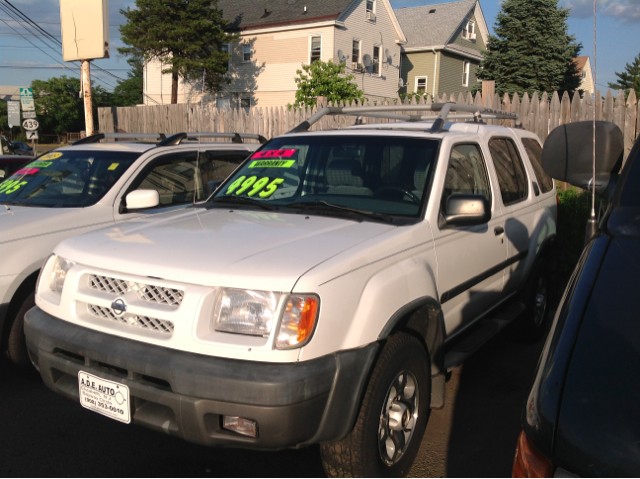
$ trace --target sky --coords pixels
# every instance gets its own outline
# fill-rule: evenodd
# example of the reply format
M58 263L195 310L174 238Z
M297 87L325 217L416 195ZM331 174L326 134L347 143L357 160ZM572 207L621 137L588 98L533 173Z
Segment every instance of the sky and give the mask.
M0 85L28 86L34 79L44 79L65 74L79 78L77 64L62 62L61 48L55 47L42 36L27 32L21 24L11 19L7 13L0 8ZM615 71L622 72L626 63L630 63L640 52L640 0L597 0L597 70L596 87L606 91L608 82L616 82ZM109 10L111 58L96 60L94 64L120 78L126 78L129 67L125 59L117 53L117 47L122 46L119 36L118 26L126 22L125 17L119 13L120 9L135 5L133 0L109 0ZM583 46L581 55L591 56L593 63L593 0L560 0L560 5L570 8L569 30ZM60 38L59 0L8 0L50 34ZM496 16L500 9L500 0L479 0L491 34ZM92 80L110 92L117 83L117 79L93 68ZM442 3L442 0L391 0L392 8L397 8Z

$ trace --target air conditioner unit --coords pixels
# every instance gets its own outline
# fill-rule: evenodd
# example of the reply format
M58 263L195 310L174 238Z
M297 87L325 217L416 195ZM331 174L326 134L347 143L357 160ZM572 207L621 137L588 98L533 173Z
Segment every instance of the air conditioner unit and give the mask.
M365 70L362 63L355 62L352 62L352 70L358 72Z
M376 20L376 16L374 12L370 11L367 11L366 14L366 19L370 21L374 21Z
M476 33L469 33L469 39L471 40L475 40L476 38Z

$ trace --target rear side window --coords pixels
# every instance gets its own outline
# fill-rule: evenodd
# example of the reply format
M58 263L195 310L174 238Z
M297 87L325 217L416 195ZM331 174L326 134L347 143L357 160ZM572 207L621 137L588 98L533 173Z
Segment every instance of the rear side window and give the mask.
M529 138L522 138L523 145L529 158L542 193L547 193L553 189L553 180L544 170L542 166L541 159L542 148L536 140Z
M489 141L489 146L496 170L499 182L503 202L504 206L513 204L523 200L528 196L528 186L522 161L512 140L505 138L494 138Z
M206 151L200 158L200 166L203 184L207 184L211 182L220 181L224 180L249 156L251 152L245 150L231 151L218 150L216 151Z

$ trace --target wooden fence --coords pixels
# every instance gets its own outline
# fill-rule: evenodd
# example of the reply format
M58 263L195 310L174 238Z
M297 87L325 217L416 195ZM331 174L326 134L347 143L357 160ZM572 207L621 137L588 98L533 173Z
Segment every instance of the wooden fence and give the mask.
M317 107L291 110L283 107L241 109L219 109L211 104L183 104L135 107L99 108L98 115L100 132L173 133L203 131L257 133L270 138L287 132L317 111ZM544 92L541 97L536 93L531 97L526 93L520 98L517 94L512 98L505 94L504 99L488 96L485 106L519 113L524 128L534 132L544 141L552 129L566 123L593 119L593 102L587 94L582 100L577 92L572 99L566 92L561 99L556 92L550 97ZM610 89L602 100L596 102L596 116L598 120L610 121L618 125L624 134L625 148L625 160L640 130L640 104L633 89L626 100L622 90L615 97ZM326 116L310 129L314 130L334 129L354 124L354 116ZM440 94L434 101L440 102L452 102L482 106L482 95L478 92L474 97L471 93L455 95ZM411 101L389 100L383 104L428 104L432 102L430 98L417 101L414 97ZM486 120L490 124L501 124L513 127L513 120ZM394 120L364 118L363 123L386 123ZM336 106L372 105L365 99L364 103L341 104ZM598 90L594 98L602 98Z

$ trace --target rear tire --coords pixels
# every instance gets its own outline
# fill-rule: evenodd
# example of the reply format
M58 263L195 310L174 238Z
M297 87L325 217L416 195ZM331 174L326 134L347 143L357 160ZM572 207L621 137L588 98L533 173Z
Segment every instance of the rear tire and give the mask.
M36 305L33 292L26 297L16 315L13 319L13 322L10 326L8 338L8 344L7 355L12 362L18 366L23 367L28 367L31 363L28 353L26 343L26 339L24 331L24 314Z
M413 336L401 332L390 336L375 365L364 396L355 426L347 437L339 441L320 445L323 467L328 477L403 477L407 476L418 452L430 413L431 380L429 356L421 342Z
M546 333L547 329L553 289L548 267L546 261L542 260L535 265L530 277L525 288L521 294L521 301L525 304L526 309L516 321L515 329L516 339L522 342L529 343L537 342Z

